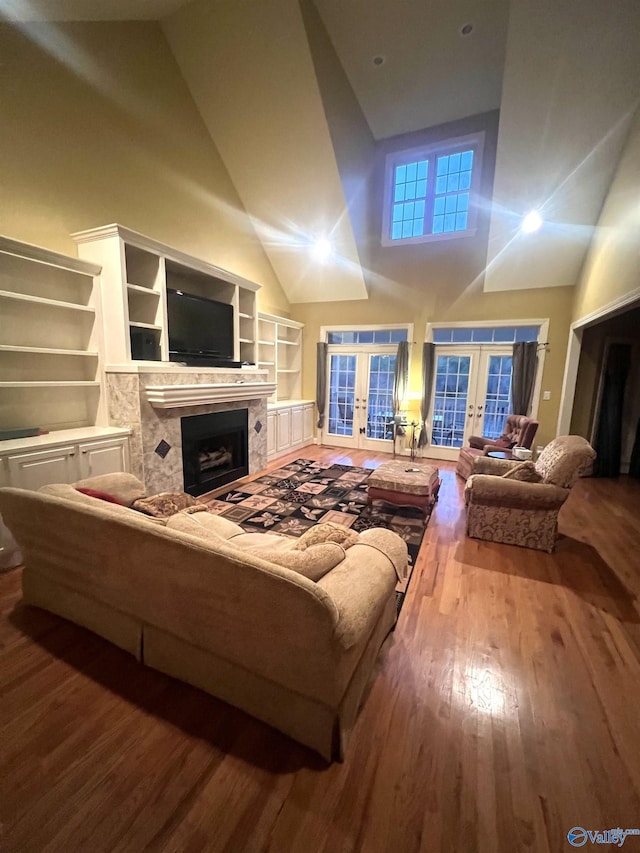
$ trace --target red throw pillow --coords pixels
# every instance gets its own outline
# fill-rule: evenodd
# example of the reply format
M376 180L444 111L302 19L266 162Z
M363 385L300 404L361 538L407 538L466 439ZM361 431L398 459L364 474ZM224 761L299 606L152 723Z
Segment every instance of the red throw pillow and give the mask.
M123 506L125 505L119 499L112 495L107 493L89 488L77 488L76 490L84 495L102 500L108 502Z

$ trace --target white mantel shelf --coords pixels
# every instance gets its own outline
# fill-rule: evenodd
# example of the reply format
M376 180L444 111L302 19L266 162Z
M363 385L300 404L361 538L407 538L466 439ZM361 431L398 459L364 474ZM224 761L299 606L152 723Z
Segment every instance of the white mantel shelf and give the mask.
M148 402L155 408L165 409L224 402L228 403L243 400L267 398L274 394L276 387L275 383L238 381L231 383L168 385L147 386L145 389Z

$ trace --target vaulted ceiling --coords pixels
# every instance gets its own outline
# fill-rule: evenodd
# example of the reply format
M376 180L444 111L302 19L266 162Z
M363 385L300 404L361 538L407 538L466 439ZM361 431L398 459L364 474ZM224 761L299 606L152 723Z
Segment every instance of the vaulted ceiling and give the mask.
M308 32L309 22L325 28L335 52L335 70L354 93L353 107L373 146L377 140L497 108L501 109L494 193L490 200L491 224L485 290L574 285L623 145L640 92L640 4L635 0L562 0L355 0L315 0L315 18L305 11L312 0L121 0L0 0L0 11L9 18L61 20L161 18L165 34L212 139L219 150L282 285L291 302L367 298L357 234L350 217L344 165L334 148ZM523 214L533 207L541 210L546 221L540 232L525 239L518 228ZM336 251L323 265L314 261L309 251L315 237L330 236Z

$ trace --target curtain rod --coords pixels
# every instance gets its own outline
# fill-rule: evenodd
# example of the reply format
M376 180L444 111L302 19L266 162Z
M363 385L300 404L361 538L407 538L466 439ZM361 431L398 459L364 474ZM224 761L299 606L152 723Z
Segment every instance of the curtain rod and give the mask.
M433 343L437 346L466 346L487 347L506 346L513 345L513 342L442 342L424 341L424 343ZM547 342L536 342L539 349L543 348L548 349L551 345Z

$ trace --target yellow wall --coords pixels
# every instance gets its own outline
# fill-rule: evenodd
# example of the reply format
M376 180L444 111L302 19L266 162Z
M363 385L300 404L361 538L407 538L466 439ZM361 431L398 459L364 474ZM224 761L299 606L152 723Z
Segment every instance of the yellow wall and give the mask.
M640 109L638 109L616 172L604 204L587 258L577 286L572 319L577 321L634 292L640 297Z
M197 111L158 23L130 23L30 24L31 38L8 26L0 26L0 54L4 68L0 97L1 130L0 135L0 233L72 255L77 254L70 232L116 222L262 284L260 299L262 309L286 314L290 306L258 240L225 167Z

